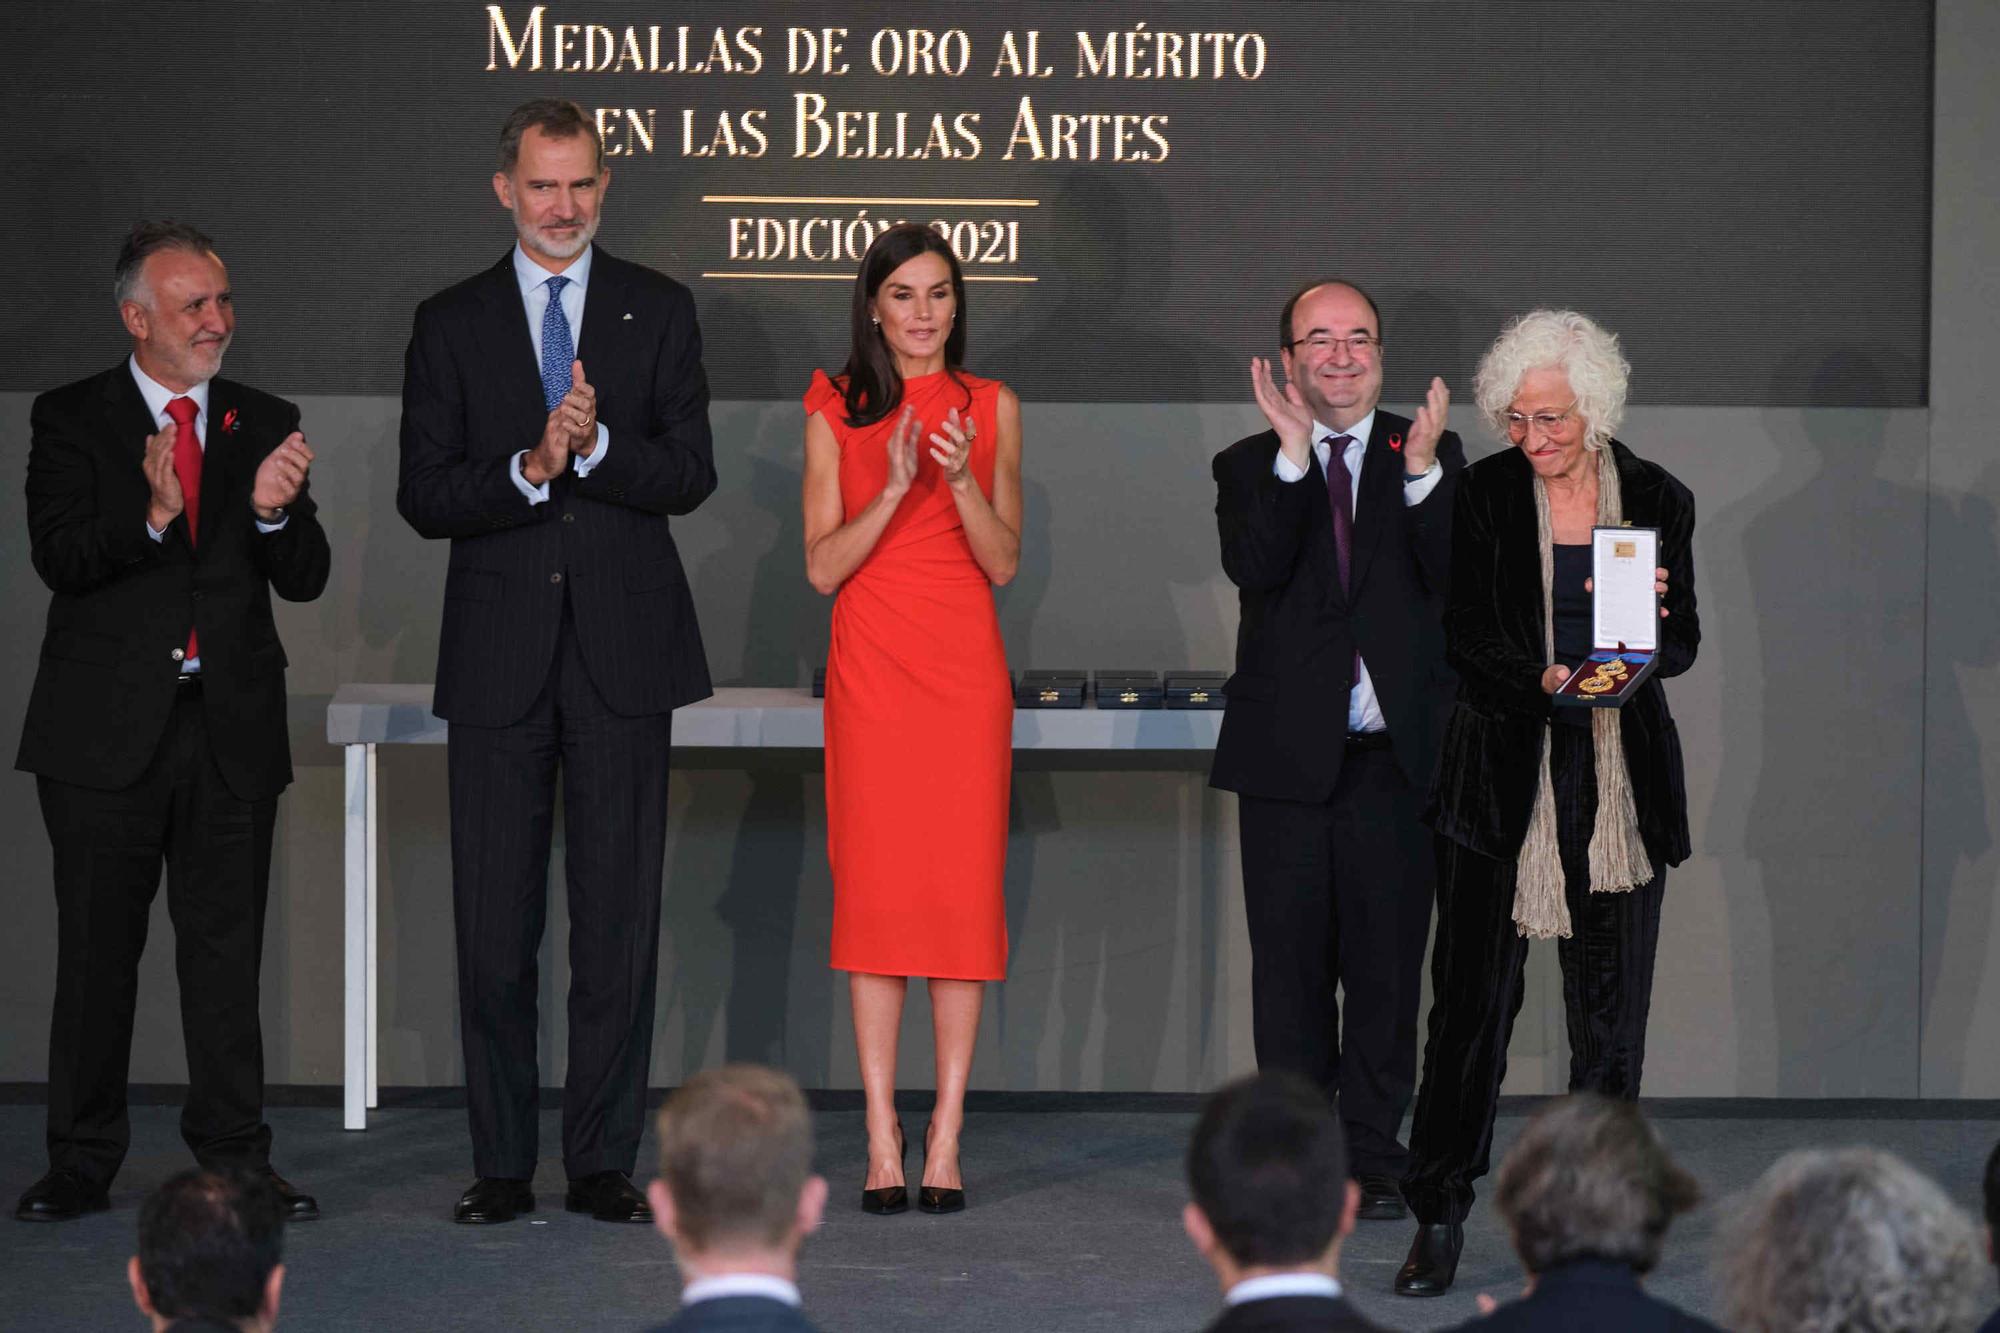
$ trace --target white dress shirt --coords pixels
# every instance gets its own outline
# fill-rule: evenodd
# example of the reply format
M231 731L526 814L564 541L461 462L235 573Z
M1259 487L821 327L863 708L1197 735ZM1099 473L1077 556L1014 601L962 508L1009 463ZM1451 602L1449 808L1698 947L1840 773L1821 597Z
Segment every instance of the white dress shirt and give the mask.
M178 425L167 411L168 404L176 397L186 397L193 401L197 410L192 425L198 445L205 451L205 435L210 386L206 380L195 384L184 394L179 394L154 380L140 368L135 355L128 358L128 367L154 421L156 430ZM288 520L283 516L274 523L267 523L260 519L255 520L258 531L269 534L282 530ZM197 656L184 659L181 674L196 674L202 666ZM146 526L149 537L156 542L164 541L165 529L154 530L148 520Z
M775 1275L751 1273L737 1273L697 1279L687 1284L682 1293L682 1305L691 1305L702 1301L731 1297L756 1296L780 1301L794 1308L802 1307L802 1299L795 1283Z
M1231 1287L1225 1295L1225 1305L1234 1306L1253 1301L1283 1297L1305 1296L1339 1298L1343 1290L1338 1280L1327 1274L1300 1272L1271 1274L1243 1280Z
M1353 504L1358 504L1363 463L1376 412L1372 411L1346 431L1336 431L1315 419L1312 426L1313 449L1323 471L1330 473L1331 440L1342 433L1351 438L1342 455L1350 476ZM1358 676L1351 690L1348 727L1351 733L1377 732L1388 728L1365 661L1360 662ZM1405 506L1418 505L1433 492L1442 475L1441 465L1434 459L1426 473L1406 481L1402 489ZM1274 473L1282 482L1295 483L1308 475L1308 470L1295 465L1281 448L1274 461Z
M538 371L542 355L542 330L549 299L549 278L559 276L569 279L560 294L563 313L569 325L573 350L580 339L587 287L595 246L587 246L583 252L560 276L552 273L528 257L518 242L513 251L513 265L521 293ZM526 451L516 454L510 465L510 476L515 486L531 504L539 504L551 498L547 482L537 486L528 483L522 470ZM571 464L579 477L587 476L608 454L609 431L601 421L596 424L597 444L590 456L571 455Z

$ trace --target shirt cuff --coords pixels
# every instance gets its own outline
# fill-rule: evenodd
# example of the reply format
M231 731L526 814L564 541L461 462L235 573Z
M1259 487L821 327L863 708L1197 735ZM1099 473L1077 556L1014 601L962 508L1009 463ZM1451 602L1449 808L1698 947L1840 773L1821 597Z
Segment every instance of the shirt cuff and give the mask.
M165 530L154 530L148 521L146 527L147 532L151 540L156 543L164 542Z
M548 483L544 482L539 486L531 485L525 478L523 466L527 451L520 451L510 460L509 471L510 478L514 486L531 505L546 502L551 498Z
M274 522L268 523L260 519L256 519L255 523L258 531L263 534L272 534L283 530L289 520L288 514Z
M601 463L608 451L609 443L609 429L600 421L596 426L597 442L595 448L588 456L572 455L574 469L578 478L587 477L592 470Z
M1442 477L1441 464L1434 459L1427 472L1415 478L1406 477L1403 486L1403 497L1406 506L1415 506L1427 498L1435 489Z
M1307 469L1294 464L1282 448L1277 453L1274 463L1274 473L1279 480L1288 483L1297 482L1305 477Z

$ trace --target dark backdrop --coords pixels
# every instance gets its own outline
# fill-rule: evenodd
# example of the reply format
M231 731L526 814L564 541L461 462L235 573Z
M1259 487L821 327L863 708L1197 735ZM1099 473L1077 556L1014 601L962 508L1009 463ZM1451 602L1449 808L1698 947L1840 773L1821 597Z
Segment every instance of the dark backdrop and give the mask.
M1035 279L972 288L973 365L1040 401L1239 401L1244 356L1270 347L1273 310L1303 274L1339 271L1374 287L1389 309L1389 398L1413 398L1433 371L1460 381L1504 316L1540 302L1577 305L1624 335L1635 366L1635 402L1921 406L1926 370L1931 5L1902 0L1725 0L1719 3L923 3L395 3L73 2L0 11L0 47L10 52L6 159L19 190L7 230L22 259L0 312L0 389L44 389L118 353L117 322L83 294L105 293L117 239L134 216L177 214L214 233L257 330L231 358L232 373L285 393L393 393L415 301L502 254L510 234L487 186L497 125L514 102L542 93L572 96L616 127L604 243L691 282L701 302L715 392L723 399L793 398L813 365L840 361L846 283L708 273L852 272L851 262L731 258L731 217L968 220L1008 262L969 267L983 276ZM865 160L796 156L795 97L877 113L878 152L905 111L913 152L932 116L977 116L977 160ZM699 60L720 26L737 61L760 49L762 72L554 71L561 23L635 30L641 56L673 64L683 23ZM1121 73L1163 73L1161 33L1257 33L1263 41L1261 77L1155 78L1079 74L1078 30L1099 50L1115 33ZM1001 160L1025 95L1048 150L1057 114L1150 116L1169 153L1133 127L1126 149L1156 160L1114 162L1106 126L1096 160ZM874 73L870 40L881 26L962 34L971 58L962 77ZM1865 384L1817 381L1789 370L1791 347L1858 337L1895 370ZM787 73L787 28L848 27L846 76ZM742 112L765 110L763 157L685 157L682 112L706 147L723 112L743 148ZM995 77L1003 31L1033 31L1048 78ZM705 204L713 194L885 200L1007 200L1010 204ZM519 43L541 18L543 71L509 66L493 13Z

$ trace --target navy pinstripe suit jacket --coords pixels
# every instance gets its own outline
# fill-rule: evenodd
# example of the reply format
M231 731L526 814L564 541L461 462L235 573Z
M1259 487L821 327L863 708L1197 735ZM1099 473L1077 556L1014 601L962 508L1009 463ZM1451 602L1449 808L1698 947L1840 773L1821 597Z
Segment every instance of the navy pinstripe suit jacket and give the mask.
M599 693L613 710L628 717L662 713L710 695L710 681L687 582L668 519L691 512L716 488L697 314L688 288L654 271L596 249L577 350L612 444L586 478L569 471L551 481L551 500L531 505L510 480L511 458L537 444L546 420L538 367L510 252L498 264L420 304L405 362L398 511L422 536L452 541L433 710L449 722L501 727L523 718L548 676L567 598L585 665Z

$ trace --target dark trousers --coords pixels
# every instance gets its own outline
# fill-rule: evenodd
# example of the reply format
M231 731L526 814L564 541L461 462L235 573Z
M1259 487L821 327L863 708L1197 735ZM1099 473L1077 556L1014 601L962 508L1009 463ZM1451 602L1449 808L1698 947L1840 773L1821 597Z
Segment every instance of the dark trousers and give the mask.
M1529 944L1512 921L1516 863L1485 857L1441 837L1435 839L1438 862L1438 926L1432 957L1433 1000L1404 1193L1419 1223L1464 1222L1474 1199L1472 1182L1487 1173L1497 1104L1512 1028L1523 1001L1523 978ZM1666 867L1655 863L1651 882L1628 892L1589 893L1588 852L1597 794L1589 727L1553 726L1551 766L1571 937L1558 942L1570 1054L1569 1088L1635 1101L1639 1094Z
M1397 1136L1415 1086L1421 968L1433 897L1430 837L1419 818L1421 795L1407 782L1384 735L1348 743L1333 796L1323 805L1241 797L1239 807L1247 922L1252 952L1253 1033L1259 1069L1288 1069L1303 1074L1336 1100L1343 1119L1353 1174L1401 1176L1407 1155Z
M563 1163L571 1179L608 1169L632 1173L645 1117L645 1096L653 1029L672 714L627 717L612 713L593 687L566 615L549 679L522 721L500 728L450 725L448 759L460 1014L476 1175L531 1180L538 1149L538 954L545 923L548 871L558 770L562 779L569 920L568 1068L563 1095Z
M37 791L52 849L58 917L56 984L50 1037L47 1142L51 1167L70 1170L95 1185L109 1185L130 1147L127 1085L139 966L164 864L189 1077L181 1135L203 1167L263 1168L269 1164L271 1131L262 1118L263 1054L259 1009L260 966L276 800L244 801L231 794L213 760L198 682L181 685L160 746L139 781L119 791L94 790L40 777Z

